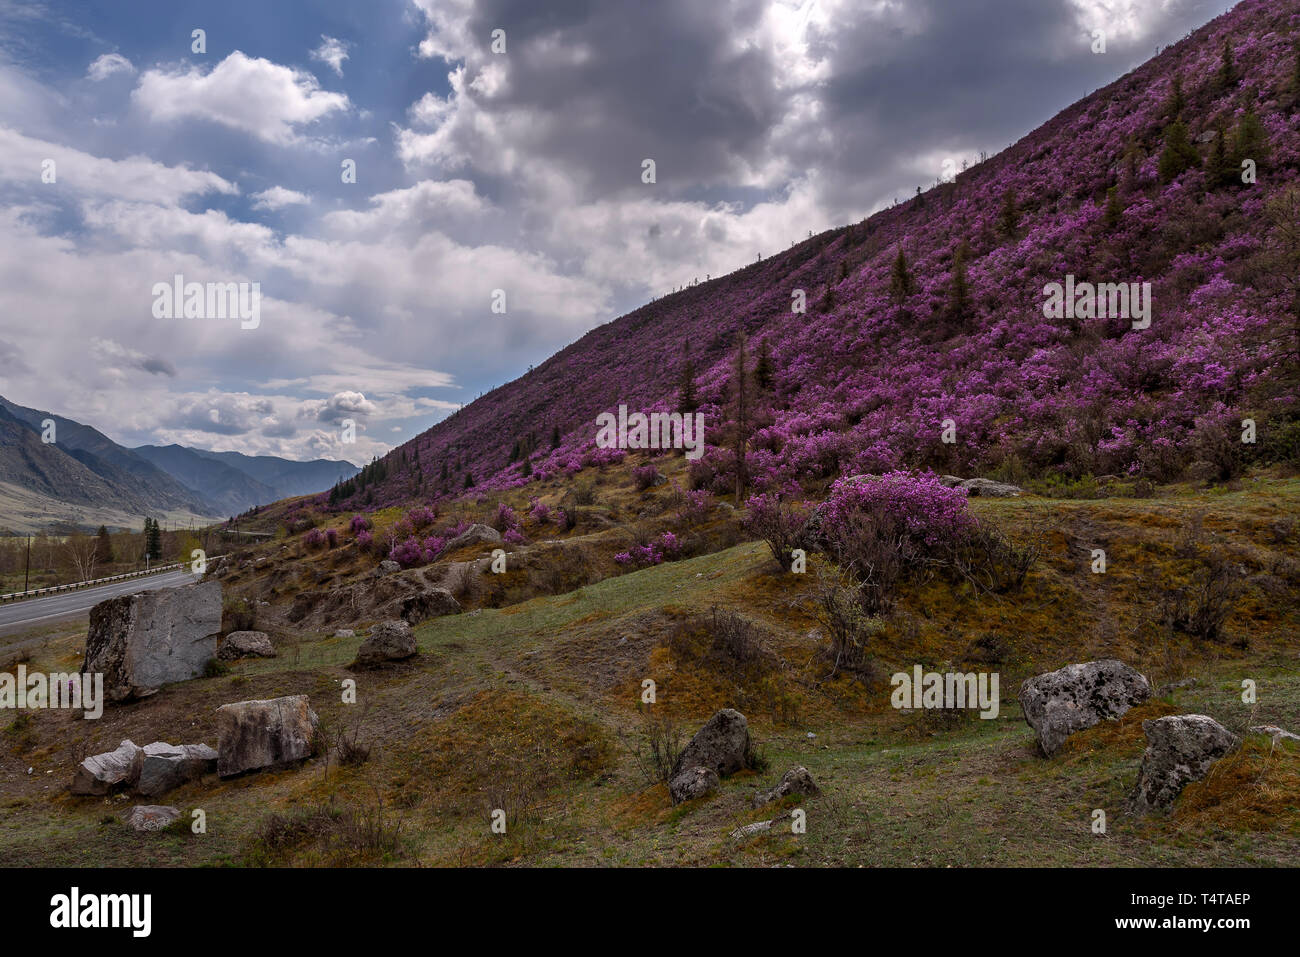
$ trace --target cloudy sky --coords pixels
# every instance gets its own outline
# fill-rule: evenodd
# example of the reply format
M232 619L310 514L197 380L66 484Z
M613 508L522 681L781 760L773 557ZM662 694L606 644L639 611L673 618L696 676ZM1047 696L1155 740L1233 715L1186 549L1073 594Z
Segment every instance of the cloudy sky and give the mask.
M722 274L825 228L855 220L936 181L944 165L994 152L1231 6L1228 0L320 0L45 2L0 0L0 395L91 424L126 445L151 443L364 462L537 363L591 328L697 277ZM244 329L236 318L156 318L154 287L180 273L187 282L259 282L261 323ZM1092 53L1094 29L1107 30L1107 52ZM356 443L343 443L342 420L356 421ZM644 159L655 160L655 183L641 181ZM504 290L505 313L492 312L494 290Z

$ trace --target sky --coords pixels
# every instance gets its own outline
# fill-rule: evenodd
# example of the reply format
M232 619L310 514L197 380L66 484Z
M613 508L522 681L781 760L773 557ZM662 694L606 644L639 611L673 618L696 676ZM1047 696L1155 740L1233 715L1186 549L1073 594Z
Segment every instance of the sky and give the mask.
M827 228L852 222L934 183L948 169L1004 148L1074 101L1118 77L1233 5L1225 0L319 0L45 2L0 0L0 396L92 425L124 445L158 444L365 463L605 322L693 280L724 274ZM189 284L258 283L257 320L170 312L159 300L178 274Z

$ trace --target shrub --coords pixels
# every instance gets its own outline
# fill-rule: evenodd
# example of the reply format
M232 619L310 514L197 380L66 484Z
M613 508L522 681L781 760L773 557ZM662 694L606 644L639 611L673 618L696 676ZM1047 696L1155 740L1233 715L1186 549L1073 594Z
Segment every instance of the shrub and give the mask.
M809 517L807 507L793 505L772 494L766 493L750 498L747 503L748 513L744 523L746 530L758 536L766 542L774 558L784 571L790 571L793 549L805 547L806 528Z
M414 531L422 530L431 526L437 519L437 511L422 505L413 508L406 514L406 521Z
M354 535L359 535L364 531L369 531L373 529L373 522L366 516L358 514L352 517L349 526L350 532Z
M544 524L550 520L551 514L550 507L535 498L530 501L530 509L529 514L532 519L539 524Z
M337 529L333 528L330 528L325 531L325 536L328 547L331 549L337 547L339 538Z
M356 544L358 549L363 553L370 552L374 547L374 538L372 532L367 529L364 529L356 533Z
M512 506L502 501L497 507L496 511L491 521L491 525L498 531L504 533L510 529L518 526L518 520Z
M632 475L635 487L639 491L644 491L652 487L655 483L659 476L658 470L652 465L645 465L632 469Z
M435 560L445 547L446 542L443 538L435 536L429 536L422 540L412 536L393 546L388 557L404 568L409 568L431 563Z

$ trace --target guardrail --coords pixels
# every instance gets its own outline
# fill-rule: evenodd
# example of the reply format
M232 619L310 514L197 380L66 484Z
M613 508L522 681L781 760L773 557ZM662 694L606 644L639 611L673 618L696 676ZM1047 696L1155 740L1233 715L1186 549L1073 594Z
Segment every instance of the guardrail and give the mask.
M170 565L156 567L101 579L46 587L27 591L0 595L0 603L21 600L27 598L101 585L134 578L143 577L180 568L188 567L188 563L175 563Z

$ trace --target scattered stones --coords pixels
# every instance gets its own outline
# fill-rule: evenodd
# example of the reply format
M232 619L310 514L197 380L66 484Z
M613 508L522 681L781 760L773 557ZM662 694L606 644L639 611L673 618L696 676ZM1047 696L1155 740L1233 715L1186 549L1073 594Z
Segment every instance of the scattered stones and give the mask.
M1162 697L1175 690L1197 686L1198 680L1193 677L1167 683L1159 687L1156 692L1156 697Z
M103 673L106 697L114 702L150 695L163 685L200 676L214 655L221 626L221 584L214 580L191 585L113 597L91 608L82 673Z
M670 793L674 804L703 797L716 790L720 785L719 774L710 768L702 767L693 767L682 771L671 777L669 784Z
M400 571L400 566L396 561L385 559L379 563L374 572L374 577L380 577Z
M1300 741L1300 735L1291 732L1274 725L1261 725L1259 726L1251 726L1248 730L1252 733L1257 733L1269 736L1275 746L1282 740L1286 739Z
M224 778L263 768L287 766L310 756L318 718L310 708L307 696L297 695L265 700L252 700L223 705L217 709L218 727L218 752L217 773Z
M730 836L734 840L743 840L757 834L770 831L773 825L777 819L772 819L752 823L738 828L732 831Z
M796 766L785 773L780 781L775 787L755 794L751 806L757 808L769 803L782 799L792 794L811 796L821 792L808 771L804 766Z
M143 747L143 759L135 789L140 795L155 796L163 794L189 781L200 778L203 774L215 771L218 757L218 752L205 744L173 746L164 742L156 742Z
M1147 679L1130 667L1115 659L1104 659L1069 666L1028 679L1022 685L1018 697L1027 723L1035 730L1041 751L1050 758L1071 734L1093 726L1103 720L1121 717L1130 708L1151 698L1151 689Z
M970 497L1014 497L1022 494L1024 489L1007 483L1002 483L983 478L971 478L959 482L955 487L967 490Z
M358 651L354 666L371 666L412 657L417 653L417 646L410 624L404 620L399 619L381 622L374 626Z
M715 779L742 769L749 763L751 746L746 717L733 709L723 709L714 714L683 750L675 763L669 776L669 788L675 804L691 796L709 780L708 775L699 773L711 771Z
M116 750L89 757L82 761L75 772L69 791L75 795L99 796L108 794L114 789L134 784L140 775L144 751L128 739L122 741Z
M1170 809L1187 784L1204 778L1213 764L1240 745L1240 738L1206 715L1189 714L1163 717L1144 721L1143 728L1148 742L1131 802L1133 811L1139 814Z
M221 645L217 657L222 660L232 660L248 657L276 657L275 649L266 633L258 631L236 631L229 634Z
M355 637L355 631L352 629L337 629L332 637L337 638L351 638Z
M477 523L471 525L465 531L448 542L444 551L449 552L468 545L479 544L502 545L502 536L497 530L487 525Z
M151 832L163 830L170 825L180 817L180 810L174 807L150 805L138 805L131 808L124 817L126 824L132 829L138 832Z
M462 607L449 590L442 588L433 588L402 600L401 611L401 618L412 625L430 618L460 613Z

